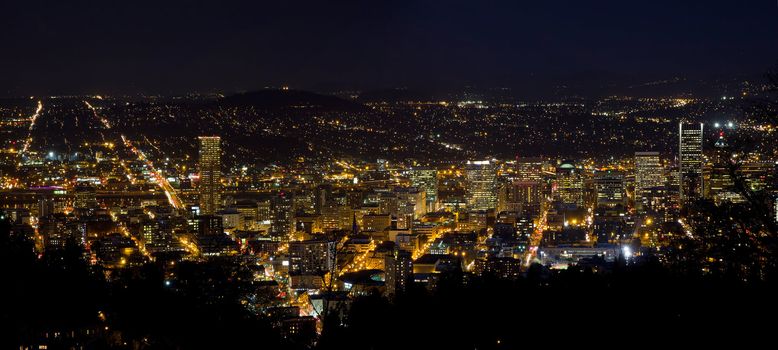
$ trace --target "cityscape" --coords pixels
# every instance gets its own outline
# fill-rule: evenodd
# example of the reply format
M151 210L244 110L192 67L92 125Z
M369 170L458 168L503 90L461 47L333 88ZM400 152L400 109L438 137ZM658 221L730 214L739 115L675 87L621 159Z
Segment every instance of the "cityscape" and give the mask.
M7 294L3 302L3 348L20 349L513 349L537 346L714 344L724 338L764 345L774 329L778 268L778 52L769 43L723 38L776 55L758 65L748 60L732 72L679 73L662 81L647 72L625 84L596 79L584 88L550 82L535 93L497 80L450 84L426 86L417 82L364 84L369 72L342 73L354 83L316 89L316 80L257 79L249 88L224 88L209 78L194 83L189 72L159 78L182 81L155 91L156 79L138 77L151 89L118 82L67 86L68 77L43 87L14 77L24 62L0 61L9 79L0 89L0 258ZM768 1L763 4L775 21L763 26L778 38L778 9ZM131 41L121 36L106 35L106 50ZM210 16L197 7L189 16ZM458 3L444 13L461 13ZM391 5L376 4L377 13Z

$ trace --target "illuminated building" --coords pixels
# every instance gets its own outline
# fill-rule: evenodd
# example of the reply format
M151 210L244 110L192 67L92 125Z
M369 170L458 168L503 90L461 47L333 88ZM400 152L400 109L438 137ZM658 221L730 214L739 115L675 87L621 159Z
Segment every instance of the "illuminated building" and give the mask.
M386 254L384 263L386 272L385 277L386 294L390 296L394 295L407 289L408 285L413 280L413 263L411 253L405 250L397 249L391 254Z
M336 242L321 240L307 240L305 241L298 241L290 242L289 247L290 265L289 270L291 274L306 275L316 275L334 270L336 259Z
M271 223L270 232L276 234L290 234L292 227L292 220L294 204L292 196L289 192L282 191L272 198L271 205Z
M426 199L427 211L435 211L436 207L438 192L438 187L437 170L430 168L412 168L409 172L409 178L411 182L411 185L426 193Z
M495 166L491 161L468 161L466 167L466 193L467 203L470 210L483 210L494 209L496 206L496 194L497 178Z
M392 220L391 215L387 214L368 214L363 216L362 221L363 225L363 231L367 231L376 232L383 231L391 228Z
M658 152L635 152L635 202L638 207L642 209L647 193L653 188L664 186L665 178L664 180L663 169Z
M222 217L223 227L226 229L235 229L241 227L241 215L236 208L227 208L217 212L217 216Z
M543 174L543 168L544 160L541 158L526 157L528 158L521 158L517 159L515 167L516 174L516 178L521 181L541 181Z
M220 137L216 136L201 136L199 139L199 160L200 182L199 189L200 213L204 215L209 215L213 214L217 211L221 197L221 154Z
M579 207L583 206L583 202L584 198L583 193L583 179L579 170L574 166L572 162L566 161L558 166L556 172L556 188L555 199L567 206L575 206Z
M223 226L223 222L221 217L213 215L204 215L198 217L196 221L196 231L200 237L209 236L215 236L224 234Z
M538 216L540 212L543 196L542 192L543 188L542 183L538 181L514 181L514 182L503 184L500 188L498 194L498 201L497 212L515 212L523 215Z
M710 173L710 179L707 184L708 188L708 196L712 198L718 203L724 201L730 201L739 197L739 195L733 192L734 186L734 182L731 176L729 166L730 160L730 156L727 143L723 132L720 132L719 137L714 146L714 155L712 161L712 165Z
M397 229L411 229L415 220L422 217L427 212L428 204L426 200L426 192L421 190L402 188L397 188L393 193L396 200L396 209L390 212L394 214L397 219Z
M316 319L311 316L302 316L282 320L280 329L282 338L289 342L297 344L310 344L316 337Z
M695 124L679 123L679 186L680 199L682 203L698 198L703 194L703 130L703 123Z
M86 183L79 183L75 188L75 195L74 208L91 208L97 206L96 190L93 186Z
M531 235L535 230L535 224L534 220L530 217L525 215L517 218L515 225L517 232L517 236L522 239L527 240L529 239Z
M595 175L596 203L597 207L607 207L611 208L619 206L625 206L624 177L622 173L608 170L610 171L598 171Z
M158 222L154 221L147 221L142 224L141 228L141 232L144 243L147 244L156 243L159 239L159 226Z
M476 259L474 266L474 273L479 276L489 276L498 278L511 280L520 277L521 267L521 260L510 257L490 257L486 259Z

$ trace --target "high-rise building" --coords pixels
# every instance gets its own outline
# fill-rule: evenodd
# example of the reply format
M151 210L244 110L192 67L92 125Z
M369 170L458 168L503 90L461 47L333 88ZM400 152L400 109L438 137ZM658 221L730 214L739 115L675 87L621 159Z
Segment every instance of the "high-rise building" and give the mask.
M543 169L544 161L542 158L532 157L527 157L523 158L517 158L515 167L516 175L516 179L523 181L541 181L543 176Z
M221 198L221 160L220 158L221 154L220 137L216 136L201 136L199 139L199 160L200 182L199 188L200 210L201 215L212 215L217 211Z
M613 208L620 205L625 206L625 202L624 177L622 173L614 171L598 171L595 175L594 179L596 192L596 203L597 207L602 207Z
M635 203L639 208L643 208L643 203L647 193L651 192L651 189L663 186L665 181L664 176L664 172L658 152L635 152Z
M470 210L486 210L495 208L497 196L496 190L497 184L497 177L495 165L489 160L483 161L468 161L466 167L466 189L467 203Z
M498 192L498 212L515 212L524 215L536 216L540 214L543 196L543 187L541 182L537 181L513 181L502 185Z
M710 178L707 184L708 195L717 203L724 201L736 201L740 200L740 195L734 192L734 181L732 178L730 170L730 158L731 154L726 140L723 131L719 133L719 138L714 145L714 150L711 165L710 174Z
M292 218L294 213L294 204L292 192L281 191L271 199L271 223L270 232L274 234L285 235L291 233Z
M435 211L436 207L438 191L438 187L437 170L433 168L420 168L414 167L409 172L409 178L411 182L411 185L426 193L426 199L427 211Z
M198 217L194 223L196 226L195 228L199 237L210 236L215 236L224 235L223 222L221 216L211 215L204 215Z
M584 201L583 178L581 172L571 161L564 161L556 168L556 188L555 199L564 205L582 207Z
M385 257L385 266L386 272L385 276L386 294L390 296L403 292L407 289L408 285L412 280L413 268L412 256L410 252L401 249L397 249L391 254L387 254Z
M331 271L334 269L336 261L336 242L324 240L308 240L304 241L294 241L289 244L290 266L290 273L303 275L318 274Z
M686 202L702 196L704 187L703 184L703 124L691 124L680 122L679 127L679 190L681 202Z
M427 213L428 205L426 199L426 192L420 189L406 188L396 188L393 193L396 200L396 210L390 211L397 219L397 229L411 229L413 225L413 221L420 218Z

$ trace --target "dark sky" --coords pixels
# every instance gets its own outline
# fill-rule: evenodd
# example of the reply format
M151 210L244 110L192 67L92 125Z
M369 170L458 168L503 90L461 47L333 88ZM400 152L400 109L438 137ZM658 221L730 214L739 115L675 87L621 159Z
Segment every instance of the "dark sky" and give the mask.
M606 80L636 83L679 76L693 78L724 77L761 73L778 61L778 4L776 0L722 1L445 1L334 1L185 1L47 1L3 0L0 6L0 95L71 93L177 93L191 91L234 91L281 85L318 90L343 87L372 88L405 86L423 89L451 89L469 85L488 87L523 87L571 82L596 85Z

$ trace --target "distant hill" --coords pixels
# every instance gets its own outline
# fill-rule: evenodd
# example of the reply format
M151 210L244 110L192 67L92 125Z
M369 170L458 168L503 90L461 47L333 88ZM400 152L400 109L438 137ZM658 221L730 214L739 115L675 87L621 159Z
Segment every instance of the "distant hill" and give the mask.
M393 89L385 89L364 91L359 96L358 100L363 103L376 102L404 102L427 101L433 101L435 97L430 94L417 91L400 88L395 88Z
M262 109L279 109L304 108L317 109L327 111L362 111L368 109L364 105L332 96L297 90L282 90L268 89L228 96L218 99L217 104L224 106L251 106Z

